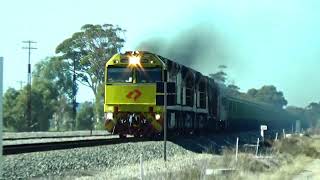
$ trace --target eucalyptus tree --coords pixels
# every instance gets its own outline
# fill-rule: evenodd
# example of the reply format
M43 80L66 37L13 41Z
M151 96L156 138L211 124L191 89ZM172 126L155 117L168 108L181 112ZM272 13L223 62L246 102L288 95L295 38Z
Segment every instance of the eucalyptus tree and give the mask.
M277 107L282 108L288 104L287 100L286 100L282 91L278 91L276 87L272 85L265 85L259 89L257 89L253 88L248 90L247 93L248 96L257 100L263 102L270 104L271 104Z
M66 39L61 43L57 46L56 51L60 59L64 61L69 63L69 71L75 74L74 80L90 88L95 96L96 102L96 117L99 121L101 113L100 106L102 106L102 94L100 88L103 87L104 77L104 69L106 61L110 58L116 53L120 51L123 46L125 41L123 37L125 30L117 26L111 24L95 25L87 24L82 26L80 31L75 33L70 37ZM75 92L72 93L75 95Z
M52 100L56 103L54 103L54 108L55 108L54 112L53 125L58 132L64 124L65 127L67 123L72 124L71 126L75 127L75 125L71 118L72 117L68 118L72 113L71 105L73 96L72 95L73 88L72 79L72 75L69 69L69 63L62 61L57 57L50 57L41 61L35 65L35 69L33 73L33 85L34 83L37 87L37 83L43 81L47 81L51 83L53 87L57 92L57 98ZM62 122L67 121L69 122ZM66 127L63 128L66 129Z

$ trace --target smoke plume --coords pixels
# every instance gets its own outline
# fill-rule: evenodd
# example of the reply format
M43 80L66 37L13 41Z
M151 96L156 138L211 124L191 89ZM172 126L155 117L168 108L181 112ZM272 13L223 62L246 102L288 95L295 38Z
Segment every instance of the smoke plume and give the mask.
M171 38L154 37L141 42L136 49L141 50L147 51L158 54L162 56L170 59L174 61L195 69L203 73L208 73L216 71L219 65L228 65L229 54L224 42L218 33L216 33L213 27L206 25L197 25L185 30L180 31L180 33L176 34Z

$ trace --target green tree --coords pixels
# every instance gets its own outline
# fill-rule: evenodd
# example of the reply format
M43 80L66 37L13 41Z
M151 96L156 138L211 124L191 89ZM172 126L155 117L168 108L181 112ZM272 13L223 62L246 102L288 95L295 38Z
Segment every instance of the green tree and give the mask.
M293 106L290 106L286 107L286 110L297 117L301 119L302 119L304 118L305 110L304 108Z
M283 106L287 105L287 101L281 91L277 91L276 87L272 85L268 85L270 86L263 86L262 88L258 89L250 89L247 91L247 95L250 97L262 102L268 103L280 108L283 108Z
M239 92L240 88L239 87L233 84L230 84L226 87L228 87L228 94L232 96L239 96L242 94Z
M73 95L72 94L72 75L70 71L69 70L69 64L66 62L62 61L57 57L50 57L41 61L35 65L35 69L33 73L33 80L36 81L43 80L47 80L51 82L55 87L58 91L59 97L63 97L64 96L71 100Z
M306 109L300 107L292 106L288 106L284 109L288 112L293 115L296 119L296 120L300 120L301 124L301 127L310 127L311 123L308 119L307 116Z
M226 90L227 94L233 96L242 96L242 93L238 91L241 89L236 85L235 85L234 81L230 81L228 78L228 74L224 71L228 68L227 67L226 65L219 65L218 67L219 71L218 72L209 74L209 77L221 83L222 83L228 87Z
M51 103L54 107L54 113L55 117L52 124L54 128L59 132L61 128L63 129L67 129L71 122L71 127L75 125L75 122L71 119L72 114L72 110L70 106L72 102L73 95L72 90L73 86L72 75L69 69L69 63L61 60L57 57L51 57L43 60L35 65L35 69L33 73L33 81L36 82L43 81L47 81L51 83L54 88L57 92L57 98L53 99Z
M21 111L19 115L16 110L17 100L17 98L19 95L21 93L13 88L8 88L4 95L3 102L3 124L6 129L9 129L13 131L17 131L18 129L19 123L18 119L23 119L17 117L22 115L22 113Z
M68 101L67 97L63 96L58 99L57 103L51 124L51 129L54 130L59 131L64 130L72 130L72 126L73 128L75 123L72 115L73 115L72 108L72 104Z
M320 101L319 103L313 102L311 103L305 108L306 110L306 115L309 120L310 120L312 127L315 127L320 126Z
M96 102L101 102L102 96L98 90L99 86L104 83L104 69L106 61L110 58L122 48L125 40L121 37L125 31L121 28L117 26L111 24L97 25L87 24L81 27L81 31L75 33L69 38L65 40L57 46L56 51L60 56L60 59L65 61L69 63L69 71L71 72L75 71L78 82L87 86L91 89L96 98ZM98 120L100 119L99 114L99 110L98 106L102 106L104 104L99 104L96 108L96 115Z
M10 87L6 92L4 98L4 124L7 130L8 129L19 131L47 131L50 126L50 122L53 118L53 114L56 113L62 117L70 111L70 101L72 97L72 77L70 72L68 63L60 60L59 58L53 57L44 60L36 64L36 67L33 73L32 89L31 94L31 124L29 128L26 122L28 95L27 86L18 91ZM57 122L58 126L63 123ZM57 118L60 122L60 118Z
M230 83L227 87L230 89L234 90L235 91L239 91L240 89L237 85L231 84Z
M76 128L79 130L85 130L92 129L93 127L93 116L94 118L93 104L90 102L85 102L80 105L80 109L78 113L77 112L76 123Z
M228 68L227 67L226 65L219 65L218 68L219 69L218 72L209 74L209 77L215 80L224 84L227 84L228 76L226 72L224 71ZM233 85L235 86L232 87L236 87L234 84L234 82L232 82L228 84Z
M45 81L38 81L33 83L31 94L31 104L32 108L31 117L31 127L27 126L26 118L27 116L27 109L26 109L29 95L26 86L21 90L17 91L11 88L6 91L4 98L4 123L6 128L11 129L17 131L47 131L49 128L49 119L51 118L54 111L54 103L57 96L57 92L53 85L49 82Z
M221 71L220 71L216 73L213 73L209 74L209 77L220 82L225 83L227 79L227 74L225 72Z
M258 92L258 90L253 88L251 90L250 88L247 92L247 95L251 97L256 97Z
M32 119L34 123L35 121L35 126L34 130L45 131L46 131L50 128L49 120L52 119L53 114L56 110L57 104L57 99L59 94L58 90L54 84L48 80L44 79L35 79L32 84L32 106L33 104L32 113Z

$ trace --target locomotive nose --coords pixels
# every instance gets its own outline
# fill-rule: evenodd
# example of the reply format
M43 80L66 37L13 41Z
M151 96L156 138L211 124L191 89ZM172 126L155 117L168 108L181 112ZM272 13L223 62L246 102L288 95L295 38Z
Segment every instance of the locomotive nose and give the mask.
M118 85L106 86L105 104L130 105L155 105L156 103L156 86L155 84L151 84L147 85L145 84L135 85L131 84L129 85Z

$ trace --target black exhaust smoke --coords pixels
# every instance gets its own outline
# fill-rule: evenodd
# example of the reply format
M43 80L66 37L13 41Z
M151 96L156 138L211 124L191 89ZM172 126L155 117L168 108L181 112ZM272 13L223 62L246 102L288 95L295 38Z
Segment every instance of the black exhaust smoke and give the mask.
M214 28L208 25L198 25L182 31L179 33L174 35L173 38L155 37L140 42L136 49L139 50L149 51L150 52L155 53L179 63L195 69L203 73L211 73L216 71L218 66L223 64L228 66L228 59L229 59L225 44L222 40L219 34L215 32Z

